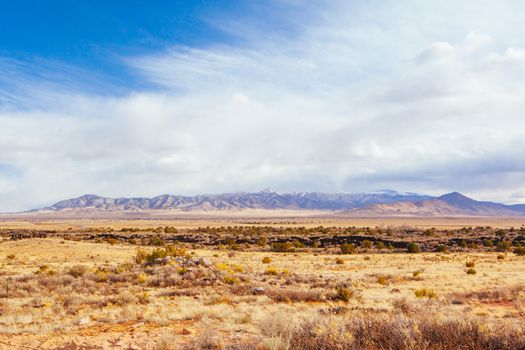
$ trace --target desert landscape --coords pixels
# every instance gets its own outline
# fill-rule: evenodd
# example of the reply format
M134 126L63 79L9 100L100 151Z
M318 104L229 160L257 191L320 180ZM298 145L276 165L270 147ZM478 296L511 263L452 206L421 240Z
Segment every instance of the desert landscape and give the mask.
M417 218L413 223L386 218L388 225L382 219L352 222L352 218L337 219L280 216L247 218L222 214L222 218L163 220L120 220L96 219L51 221L26 217L25 221L3 220L0 226L0 260L2 265L0 287L0 348L12 349L357 349L522 349L525 345L525 226L517 219L481 218L482 226L467 226L477 218Z
M486 1L354 0L124 0L0 0L0 350L525 350L525 0Z

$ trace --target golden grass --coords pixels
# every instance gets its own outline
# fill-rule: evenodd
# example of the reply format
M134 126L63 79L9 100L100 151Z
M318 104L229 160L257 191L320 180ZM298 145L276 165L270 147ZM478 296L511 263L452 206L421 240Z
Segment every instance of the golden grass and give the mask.
M423 321L414 314L419 310L452 320L479 319L488 326L500 322L523 322L524 316L525 285L525 258L509 253L501 260L496 252L407 253L334 255L323 251L317 253L282 253L267 251L218 250L214 247L196 250L186 245L191 261L201 258L211 263L210 267L189 265L181 267L177 261L170 260L163 265L136 264L136 245L96 243L48 238L0 242L0 310L0 344L11 344L6 349L37 345L43 349L57 349L69 343L121 348L157 349L237 346L241 349L276 348L290 342L291 348L297 348L305 339L302 334L292 330L284 331L286 324L302 325L305 330L312 325L308 321L322 316L323 322L339 321L343 328L352 333L361 328L353 321L358 314L384 321L383 327L393 327L393 315L401 309L408 319L407 327ZM475 262L476 275L465 274L467 262ZM344 260L344 264L336 264L336 258Z

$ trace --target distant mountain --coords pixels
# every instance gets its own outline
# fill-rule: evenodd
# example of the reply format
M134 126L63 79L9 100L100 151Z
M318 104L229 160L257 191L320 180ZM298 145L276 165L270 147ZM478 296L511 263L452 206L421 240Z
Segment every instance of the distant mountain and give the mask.
M436 197L414 193L403 193L390 190L384 190L367 193L331 193L309 192L281 194L268 189L259 192L249 193L245 192L217 194L207 194L192 196L171 195L167 194L151 198L142 197L128 198L111 198L90 194L84 195L80 197L61 201L51 206L40 209L32 210L31 213L60 213L77 215L108 214L117 213L138 215L142 213L161 213L169 210L221 212L228 211L238 211L248 209L285 210L321 210L332 211L338 215L359 217L412 216L444 217L449 216L525 216L525 204L507 205L493 202L477 201L455 192Z
M210 194L191 196L170 195L166 194L152 198L110 198L89 194L76 198L64 200L45 208L34 210L32 212L55 212L68 210L81 211L136 211L177 209L186 211L197 210L213 211L218 210L267 209L301 209L324 210L345 210L358 208L377 203L412 202L430 199L434 197L412 193L401 193L389 190L384 190L371 193L330 193L308 192L282 194L269 190L250 193L242 192L238 193Z
M401 201L390 203L379 203L355 209L347 213L353 216L423 216L498 216L502 217L509 216L525 216L525 205L507 205L499 203L480 201L476 201L457 192L453 192L436 198L417 201Z

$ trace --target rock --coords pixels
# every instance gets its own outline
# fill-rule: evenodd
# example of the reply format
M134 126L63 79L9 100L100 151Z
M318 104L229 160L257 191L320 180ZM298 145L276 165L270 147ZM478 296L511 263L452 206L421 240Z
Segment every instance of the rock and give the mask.
M399 289L395 288L390 291L392 293L400 293L401 291Z
M261 287L255 287L252 289L252 293L256 295L264 294L265 290L265 288Z
M212 263L209 259L201 258L199 260L199 265L206 266L204 267L209 267L213 264Z
M86 325L90 323L91 321L89 317L90 316L87 316L82 318L78 321L78 325Z

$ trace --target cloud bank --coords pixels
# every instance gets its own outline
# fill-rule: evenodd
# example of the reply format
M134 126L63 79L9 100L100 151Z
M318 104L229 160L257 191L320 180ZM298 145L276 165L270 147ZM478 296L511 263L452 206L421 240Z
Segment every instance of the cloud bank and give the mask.
M0 65L0 211L23 210L87 192L113 196L150 196L166 193L186 194L260 190L268 186L280 191L367 191L385 188L438 194L455 189L482 199L525 203L525 115L525 30L519 25L525 5L518 1L442 3L438 5L416 1L370 2L358 5L341 2L289 2L271 7L291 30L276 30L253 18L214 20L213 25L236 39L233 44L218 43L204 47L175 46L140 57L122 57L122 63L154 88L111 96L96 93L100 81L74 67L66 67L56 62L41 62L30 67L3 58Z

